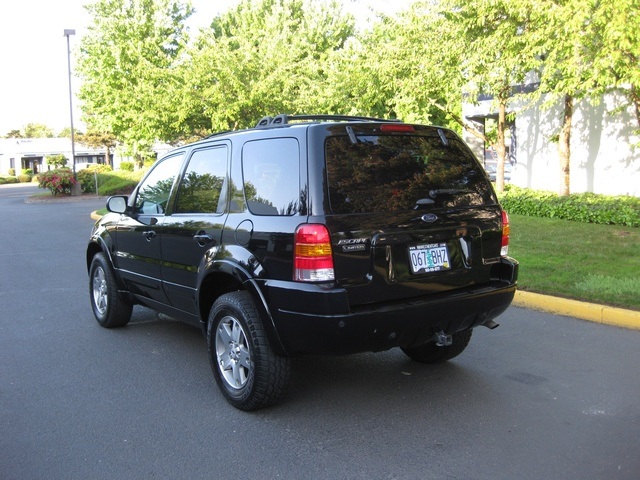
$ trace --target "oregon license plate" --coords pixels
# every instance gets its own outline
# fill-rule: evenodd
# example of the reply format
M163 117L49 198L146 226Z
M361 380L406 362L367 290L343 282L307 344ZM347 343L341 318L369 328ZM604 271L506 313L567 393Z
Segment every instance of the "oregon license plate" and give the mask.
M438 243L434 244L428 244L412 246L408 248L412 273L417 274L417 273L436 272L450 269L450 264L448 250L445 243Z

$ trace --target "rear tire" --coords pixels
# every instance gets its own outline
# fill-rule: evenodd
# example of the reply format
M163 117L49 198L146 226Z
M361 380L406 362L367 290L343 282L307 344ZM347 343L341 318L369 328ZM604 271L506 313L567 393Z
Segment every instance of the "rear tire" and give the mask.
M209 315L207 333L208 355L215 380L223 395L230 404L241 410L250 411L265 407L275 402L283 395L289 382L290 374L290 364L288 358L276 355L269 344L260 314L250 293L245 291L239 291L221 295L214 304Z
M130 320L133 307L131 303L124 300L119 294L116 281L110 265L103 253L97 253L93 258L90 268L89 279L90 299L93 312L96 319L100 325L106 328L113 328L125 326Z
M458 332L452 335L452 344L448 346L438 346L433 342L409 348L401 348L405 354L414 360L423 363L430 364L441 363L447 361L456 357L464 351L468 345L472 334L472 330L467 330L462 332Z

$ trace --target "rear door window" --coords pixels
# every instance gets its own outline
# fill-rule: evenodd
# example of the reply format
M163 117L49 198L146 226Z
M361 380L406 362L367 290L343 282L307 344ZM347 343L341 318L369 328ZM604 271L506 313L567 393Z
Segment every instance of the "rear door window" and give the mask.
M480 166L466 146L457 138L448 138L443 142L441 133L435 129L424 135L359 135L355 144L347 135L327 137L325 151L330 205L333 213L344 214L394 211L416 209L427 209L434 206L469 206L493 203L492 190Z
M179 187L176 205L176 213L223 213L225 204L225 197L222 190L225 185L228 153L226 145L204 149L195 151L191 157Z

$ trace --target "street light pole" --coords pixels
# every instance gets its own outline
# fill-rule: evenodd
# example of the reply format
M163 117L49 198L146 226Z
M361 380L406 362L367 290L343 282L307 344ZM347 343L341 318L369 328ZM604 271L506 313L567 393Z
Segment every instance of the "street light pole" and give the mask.
M67 42L68 72L69 95L70 117L71 142L72 158L72 167L74 179L77 179L76 170L75 147L75 136L73 118L73 103L71 79L70 43L70 36L75 35L75 29L65 29L64 32ZM71 191L72 195L80 195L80 186L77 182L72 187Z

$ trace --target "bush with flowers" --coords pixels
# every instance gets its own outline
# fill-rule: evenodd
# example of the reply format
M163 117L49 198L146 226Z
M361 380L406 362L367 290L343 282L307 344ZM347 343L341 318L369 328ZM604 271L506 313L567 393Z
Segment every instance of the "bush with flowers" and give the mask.
M76 184L76 180L71 169L65 167L45 172L39 174L39 188L46 188L50 190L53 195L70 194L72 187Z

